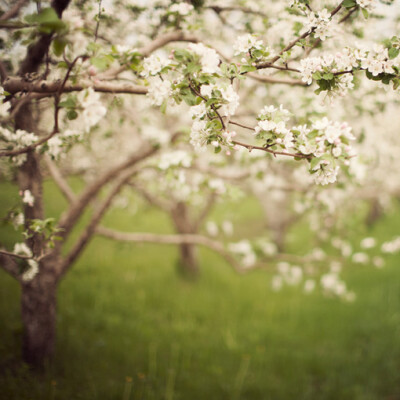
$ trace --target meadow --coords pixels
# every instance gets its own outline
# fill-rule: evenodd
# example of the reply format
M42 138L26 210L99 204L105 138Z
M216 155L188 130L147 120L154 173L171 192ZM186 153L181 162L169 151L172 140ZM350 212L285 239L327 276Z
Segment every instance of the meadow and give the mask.
M177 248L157 245L121 244L97 237L60 285L58 303L58 336L56 357L43 375L36 374L19 362L22 331L19 310L19 287L5 272L0 270L0 398L6 400L70 400L74 399L135 400L144 399L189 400L290 400L400 400L400 255L387 256L385 268L348 264L343 275L349 287L357 293L357 300L351 303L323 296L319 290L305 295L300 288L284 288L278 292L271 291L271 273L261 269L240 277L220 256L206 250L200 251L201 275L195 283L185 280L176 273ZM171 232L171 226L166 216L138 201L138 212L126 214L123 210L116 210L106 216L105 225L136 231ZM349 227L355 242L370 234L382 242L399 234L400 208L396 206L391 214L384 216L372 228L365 228L355 216ZM251 199L231 206L232 219L247 221L245 230L260 229L260 209ZM292 249L313 245L305 226L301 224L290 231L287 245ZM65 202L50 182L46 183L48 214L57 216ZM0 208L2 217L18 195L13 185L1 184ZM3 225L0 232L0 243L8 245L16 234Z

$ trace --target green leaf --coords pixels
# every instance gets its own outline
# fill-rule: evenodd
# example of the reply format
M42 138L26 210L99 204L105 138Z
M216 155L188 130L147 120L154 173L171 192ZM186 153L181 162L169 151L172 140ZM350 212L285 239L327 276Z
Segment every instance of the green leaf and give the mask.
M191 63L187 64L185 71L184 69L184 74L192 74L201 70L201 65L195 62L189 62Z
M368 11L364 8L361 8L362 13L365 19L368 19L369 15Z
M175 49L174 54L174 58L179 61L183 61L183 60L192 58L190 53L186 50L182 49Z
M214 149L214 153L217 154L221 152L222 148L219 146Z
M324 73L322 76L322 78L326 80L330 80L334 79L334 77L333 73Z
M60 61L62 62L59 62L57 66L59 67L57 68L63 68L68 69L68 64L64 61Z
M38 14L32 14L25 17L25 19L29 24L38 25L39 31L45 33L60 32L67 29L66 25L58 16L56 12L51 6L47 8L43 8Z
M399 78L395 78L394 80L393 78L393 89L396 90L400 85L400 80Z
M400 49L393 47L389 49L388 54L390 59L394 59L395 58L399 55L400 51Z
M61 38L56 38L53 40L52 47L53 45L53 50L56 56L61 56L67 44L67 42L65 39Z
M254 66L250 65L242 65L240 68L240 72L241 74L249 72L255 71L258 69Z
M74 120L78 117L78 113L74 110L73 111L72 109L67 112L67 118L70 120Z
M311 159L310 165L310 169L313 170L314 170L314 169L319 163L320 162L320 158L317 158L315 157Z
M322 78L321 73L318 71L317 71L313 73L312 76L313 79L318 81L319 80Z
M99 57L92 57L90 60L91 64L96 67L99 71L103 71L107 69L111 63L109 58L105 56L101 56Z
M165 114L166 113L167 105L167 101L165 100L161 105L160 110L162 114Z
M72 108L76 107L76 98L73 96L69 96L67 99L59 103L59 106L65 108Z
M342 6L346 8L351 8L357 5L356 1L354 0L345 0L342 2Z

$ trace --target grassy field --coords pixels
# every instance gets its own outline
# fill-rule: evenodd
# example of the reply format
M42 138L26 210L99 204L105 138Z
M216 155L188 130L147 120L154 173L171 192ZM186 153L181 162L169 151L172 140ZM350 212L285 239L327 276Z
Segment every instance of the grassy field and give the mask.
M279 399L352 400L400 400L400 256L387 257L387 267L380 270L367 266L349 266L344 275L349 287L357 293L357 301L350 303L324 297L318 292L305 296L300 289L288 288L276 293L270 290L270 275L263 271L256 271L245 276L237 276L219 256L207 251L200 252L202 273L197 283L183 281L176 272L176 248L150 245L127 245L96 238L62 283L59 294L58 339L56 359L45 376L34 375L17 361L20 356L21 326L19 312L19 289L12 279L0 270L0 398L5 400L92 399L238 400ZM116 211L105 219L121 228L143 231L169 232L169 220L153 209L145 212L127 216L121 211ZM399 233L400 215L395 213L384 218L368 233L385 240ZM248 202L242 206L236 205L234 217L257 221L259 209ZM2 215L17 194L13 188L2 184L0 203ZM64 201L49 184L50 198L48 202L49 212L56 216ZM4 228L0 234L1 243L12 243L13 235ZM308 236L291 233L291 246L295 247ZM355 229L356 239L367 232Z

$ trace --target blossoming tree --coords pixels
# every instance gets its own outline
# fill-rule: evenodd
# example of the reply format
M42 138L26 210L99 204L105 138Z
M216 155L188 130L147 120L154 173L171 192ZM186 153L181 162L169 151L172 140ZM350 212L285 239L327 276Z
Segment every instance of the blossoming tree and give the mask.
M202 1L85 1L58 0L36 2L21 1L2 3L1 25L1 55L0 156L3 176L16 176L20 188L22 209L15 208L9 216L14 224L21 227L24 239L11 249L0 250L0 265L21 284L24 333L24 360L39 366L54 352L57 285L97 232L122 240L128 236L99 227L101 219L123 187L129 185L157 203L161 196L148 182L172 171L171 186L154 188L172 192L171 198L178 199L182 194L177 186L188 182L196 188L196 173L172 172L175 167L190 168L195 153L200 165L210 151L226 165L241 166L242 179L268 178L270 165L292 160L289 169L301 171L294 180L307 192L311 184L325 186L339 181L347 183L357 169L353 145L357 136L345 119L349 110L363 107L362 99L379 97L383 86L390 89L395 102L400 79L400 39L391 36L374 43L377 28L374 17L375 0L314 1L296 0L291 3L271 1L268 6L258 1L213 3ZM242 262L251 266L255 255L247 241L228 248L189 229L189 222L185 215L185 205L181 200L172 210L179 235L174 237L129 236L129 240L155 240L178 244L197 244L209 246L235 263L229 250L242 256ZM58 221L46 217L43 201L43 171L49 171L70 203ZM92 177L79 195L72 191L63 175L80 164ZM64 244L84 212L92 209L91 219L67 253ZM340 294L347 291L332 272L321 281L324 287ZM295 281L302 274L299 268L281 264L280 271L287 281ZM95 161L84 166L83 147L91 145ZM207 173L211 177L225 168L216 162ZM330 106L331 101L346 105L346 97L351 105L337 109ZM212 178L202 179L201 184L213 188ZM202 207L207 211L214 198L212 194ZM287 172L278 173L286 183ZM197 179L197 192L203 190ZM322 97L326 106L318 105Z

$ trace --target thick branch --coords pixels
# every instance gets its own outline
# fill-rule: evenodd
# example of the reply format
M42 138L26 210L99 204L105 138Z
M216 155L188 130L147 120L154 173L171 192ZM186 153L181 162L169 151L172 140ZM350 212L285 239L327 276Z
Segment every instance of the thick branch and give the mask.
M172 42L178 42L176 41L185 42L198 42L198 38L193 35L188 34L181 31L174 31L176 32L167 33L157 38L150 43L139 50L140 53L145 57L147 57L156 50Z
M188 34L181 31L176 31L168 33L161 35L155 39L147 45L138 50L142 57L146 57L150 56L153 52L162 47L172 42L192 42L196 43L199 41L197 37ZM127 66L125 65L121 65L115 69L109 70L104 73L99 75L99 79L113 79L122 72L126 70Z
M13 7L9 9L9 10L2 15L0 17L0 21L5 21L9 19L13 18L18 15L19 12L22 7L27 3L28 3L28 0L20 0L16 2Z
M111 93L142 94L146 94L148 90L146 87L137 85L112 83L104 82L99 82L95 83L91 81L87 80L76 84L66 83L62 91L67 92L81 91L87 88L91 88L98 92ZM17 78L13 77L5 80L4 85L4 89L11 94L15 94L21 92L46 93L50 95L57 93L62 86L62 80L54 81L43 81L29 82L21 78Z
M205 236L196 234L169 234L135 233L120 232L102 227L98 227L96 231L100 235L119 241L145 243L152 243L173 245L192 244L207 247L221 255L237 272L241 273L245 272L244 270L232 255L225 249L224 245L218 242L214 239L211 239Z
M28 47L27 54L25 58L22 62L19 70L18 75L23 76L28 73L37 72L45 57L47 53L52 40L52 34L41 34L38 41ZM70 0L53 0L51 4L57 13L60 19L63 12L69 4Z
M85 190L62 216L59 223L59 228L63 229L60 235L65 239L69 234L75 224L91 201L106 184L117 178L120 173L157 152L158 148L149 146L137 152L120 164L112 168L99 177L90 185Z
M264 18L268 18L268 16L260 11L254 10L250 8L246 7L234 6L223 6L225 7L219 6L207 6L206 8L212 9L215 13L219 14L222 12L236 11L240 11L246 14L251 14L258 15Z
M18 265L13 259L10 253L4 251L0 251L0 266L13 277L19 281L21 280L20 272L19 269Z
M300 80L288 78L282 78L271 76L264 76L254 73L247 73L248 77L261 82L277 84L285 84L291 86L308 86L307 84Z
M215 204L217 197L216 193L214 192L208 196L207 202L197 217L193 224L194 226L194 231L198 231L200 227L211 211Z
M51 159L48 155L45 155L44 159L49 172L55 182L64 196L68 201L70 203L74 203L76 200L76 196L67 182L62 175L60 171L56 165Z
M59 274L63 275L75 261L86 247L91 239L95 231L98 224L103 216L110 206L115 196L118 194L122 187L131 177L136 171L136 169L132 168L122 174L113 186L106 198L94 212L90 221L76 242L72 249L62 262L60 269Z
M157 198L150 193L144 188L138 185L131 183L130 182L130 186L142 196L149 204L158 208L166 212L170 212L171 207L165 202L160 199Z
M257 69L270 68L271 68L276 61L278 61L281 56L286 52L292 49L297 43L303 39L307 38L310 35L315 32L315 27L314 27L300 36L295 39L279 52L279 54L267 62L261 63L256 66ZM340 4L331 12L330 16L331 18L339 12L342 6L342 2L340 2Z

